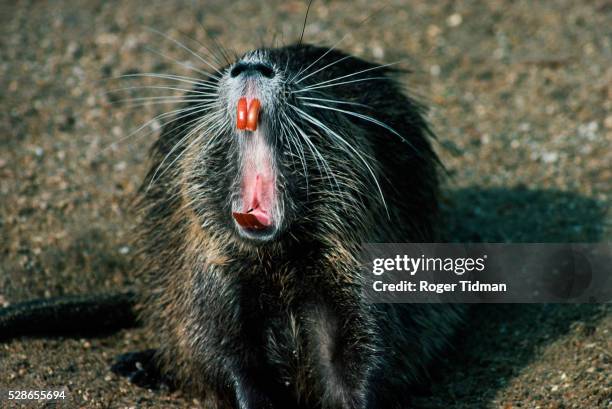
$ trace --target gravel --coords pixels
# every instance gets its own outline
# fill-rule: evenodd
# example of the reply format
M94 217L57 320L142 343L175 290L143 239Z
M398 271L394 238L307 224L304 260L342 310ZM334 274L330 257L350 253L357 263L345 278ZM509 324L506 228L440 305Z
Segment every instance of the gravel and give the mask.
M172 2L153 0L122 2L89 1L3 2L0 7L0 214L0 306L36 297L107 291L140 286L134 275L130 228L138 221L129 206L147 167L147 152L163 121L146 122L173 107L154 104L132 107L123 98L164 94L115 88L167 83L139 78L111 79L121 75L149 72L191 75L182 64L203 65L194 57L150 28L197 47L195 40L215 47L211 37L237 54L261 44L286 43L299 37L306 5L304 1L231 2L217 0ZM563 241L612 241L612 166L612 7L609 1L439 1L389 1L385 7L368 1L314 1L305 34L305 41L331 45L347 35L338 47L362 57L381 62L403 61L401 65L413 72L404 80L411 93L431 105L430 120L438 136L437 148L449 172L443 200L449 240L546 242ZM518 305L514 306L477 306L451 351L423 385L414 392L416 408L612 408L612 309L605 305ZM198 407L198 403L176 392L142 390L107 371L115 354L155 346L138 328L103 337L88 339L19 339L0 345L0 387L36 389L67 387L72 407Z

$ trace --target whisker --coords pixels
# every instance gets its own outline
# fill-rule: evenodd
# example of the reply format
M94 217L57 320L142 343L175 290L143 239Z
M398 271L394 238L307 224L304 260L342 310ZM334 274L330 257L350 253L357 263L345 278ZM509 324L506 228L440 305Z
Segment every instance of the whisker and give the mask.
M325 132L329 135L335 137L340 142L354 153L364 165L370 174L375 184L380 196L382 204L389 218L390 217L382 189L374 172L361 153L357 150L341 136L317 119L313 117L301 109L293 105L289 104L296 112L300 113L302 117Z
M381 65L380 65L373 67L348 74L328 80L320 82L314 85L321 85L337 81L343 79L347 78L367 72L368 72L389 67L390 66L396 65L402 62L403 61L398 61L390 63Z
M345 60L351 58L351 56L347 55L324 66L303 77L296 81L295 80L295 84L297 84L315 74L323 70L332 66Z
M183 44L177 40L151 27L148 27L149 30L161 36L167 40L172 42L188 52L197 58L202 62L211 68L221 76L223 75L219 69L196 53L188 47ZM215 76L212 73L211 76Z
M208 94L204 92L191 89L174 87L164 86L131 86L129 87L116 88L100 92L100 95L106 95L114 92L134 90L147 89L157 89L170 90L179 91L187 93Z
M217 88L217 84L213 82L192 77L181 76L168 74L152 73L148 72L146 73L142 73L126 74L110 78L111 80L113 79L136 78L140 77L149 78L158 78L178 81L192 84L197 85L203 88Z
M171 117L177 115L175 118L161 125L164 126L188 116L200 112L204 111L209 108L207 107L194 106L196 107L190 107L182 108L160 114L151 119L136 129L129 133L129 134L110 144L106 147L101 149L100 152L102 152L108 149L116 143L120 143L141 131L155 122L163 118Z
M309 103L305 103L304 105L338 112L353 116L358 118L375 124L387 130L397 136L405 143L412 148L417 155L421 156L421 152L412 144L405 138L394 129L385 123L370 116L358 113L324 105Z
M216 101L216 94L210 94L206 96L199 95L189 96L184 95L182 96L175 96L171 95L159 96L135 97L124 98L116 100L116 102L147 101L159 101L159 100L177 103L178 102L201 102Z
M388 77L368 77L354 80L335 83L331 84L311 86L306 88L295 90L291 92L292 94L297 93L305 92L314 90L319 89L332 87L340 85L344 85L354 83L367 81L372 80L388 80Z
M367 105L355 102L347 101L337 100L322 98L320 98L299 96L297 98L301 100L310 100L324 102L328 102L338 104L343 104L355 106L358 106L370 109L375 109Z
M188 70L196 72L207 77L212 77L211 73L201 70L187 63L183 62L182 62L174 58L164 54L161 52L155 49L149 47L145 47L146 50L167 59L176 64Z
M285 122L279 121L281 125L281 129L284 135L284 139L288 140L288 147L292 158L292 162L295 164L293 158L297 156L301 162L302 168L306 177L306 187L307 197L309 191L308 174L308 170L304 153L302 148L298 141L294 140L294 136L290 134L290 131ZM297 155L293 153L292 147L296 147Z
M138 103L128 104L124 105L125 108L129 109L141 107L152 106L152 105L185 104L191 102L203 102L196 105L199 107L209 107L217 101L215 100L192 100L188 101L180 100L173 101L163 100L161 101L151 101ZM131 100L127 99L125 100L119 100L122 101L128 102Z
M203 29L206 34L208 38L217 48L217 50L225 61L227 65L231 65L231 59L229 58L229 54L227 50L214 36L210 34L210 31L206 28L202 22L198 21L199 26ZM210 48L209 50L213 55L214 53ZM206 45L205 48L209 48Z
M288 135L287 139L291 142L289 146L294 145L295 147L301 162L305 177L306 187L306 191L307 197L309 194L309 183L308 170L307 163L303 146L299 141L299 137L294 129L288 127L285 123L281 122L281 126L285 129ZM286 122L294 126L293 121L283 112Z
M302 137L302 138L306 143L308 148L313 156L315 163L319 169L324 171L328 178L329 179L332 190L335 188L340 192L340 189L336 178L327 161L316 147L310 140L309 136L292 120L284 113L285 117L294 128ZM323 168L321 169L321 164Z
M147 188L148 191L158 178L161 178L166 171L171 168L174 163L181 157L183 153L191 147L199 138L196 138L181 152L168 165L159 175L159 177L156 176L162 168L168 158L187 140L197 133L204 129L212 120L217 119L215 115L209 117L202 120L200 124L196 125L193 129L186 133L171 149L165 156L156 169Z
M197 44L200 49L204 49L210 57L214 58L216 63L217 63L219 67L224 65L224 63L214 51L209 47L205 44L195 38L192 37L183 32L184 31L179 30L179 32L184 38L189 40L193 43ZM207 34L208 36L208 33L201 23L200 24Z
M306 27L309 14L311 6L313 2L313 0L310 0L308 4L304 19L302 30L298 44L302 44L303 39Z
M324 53L313 62L303 69L301 69L291 78L290 82L292 82L302 74L306 72L319 61L331 52L343 41L348 37L349 33L347 33L337 42Z
M319 61L332 51L353 32L350 31L344 35L341 39L334 44L323 54L312 63L304 69L300 69L297 74L292 77L291 80L292 81L299 77L301 74L306 72ZM381 12L388 5L383 5L382 7L368 15L357 24L356 27L359 27L366 23L369 20Z
M178 130L184 127L192 124L196 122L201 122L201 124L196 126L195 128L189 131L187 135L182 139L187 140L196 133L204 130L205 125L210 121L212 125L206 129L206 134L211 136L207 143L202 149L204 152L208 147L224 130L223 115L214 115L208 119L202 120L202 118L196 118L174 129ZM197 142L204 136L204 131L200 136L195 138L189 145L185 147L185 150L178 155L159 175L156 179L159 180L165 172L171 168L173 164L177 162L185 151L189 150ZM150 188L156 180L152 178L148 188ZM156 171L156 174L163 164L162 162ZM180 140L179 143L183 144ZM174 198L174 195L170 196Z

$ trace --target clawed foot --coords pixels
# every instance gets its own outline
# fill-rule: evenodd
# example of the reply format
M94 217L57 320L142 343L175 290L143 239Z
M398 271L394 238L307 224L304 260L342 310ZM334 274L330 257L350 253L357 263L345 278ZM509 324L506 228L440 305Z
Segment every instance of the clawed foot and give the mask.
M170 379L162 374L157 366L154 358L155 350L151 349L143 351L126 353L117 356L115 362L111 367L111 371L116 374L127 378L132 383L143 388L155 390L163 389L170 390L174 389L173 384Z

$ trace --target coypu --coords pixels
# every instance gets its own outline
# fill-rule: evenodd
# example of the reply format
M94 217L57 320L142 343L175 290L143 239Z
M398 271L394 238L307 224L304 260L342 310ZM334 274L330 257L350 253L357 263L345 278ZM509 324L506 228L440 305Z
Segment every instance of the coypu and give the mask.
M194 86L179 119L164 128L153 148L153 165L145 179L140 206L144 216L140 240L145 256L142 272L147 286L141 315L159 348L154 355L163 373L170 374L179 385L201 397L204 408L312 408L398 408L406 405L406 388L418 379L436 354L444 348L461 319L461 306L424 304L368 304L362 294L363 276L357 259L362 242L431 242L436 240L439 162L430 144L432 135L424 118L424 107L405 95L394 78L397 72L388 66L374 64L330 48L297 44L278 48L266 48L248 52L231 65L211 72Z
M200 397L204 408L402 408L410 402L406 389L422 377L436 355L444 349L461 320L463 308L457 305L425 304L370 304L363 298L363 276L358 257L362 242L432 242L437 240L439 162L431 146L432 134L424 118L425 108L404 94L395 78L398 72L389 66L371 63L334 49L301 44L250 51L228 66L206 73L185 96L186 105L164 129L152 149L153 164L144 181L139 206L144 218L138 239L145 257L140 270L146 284L140 315L158 349L140 354L126 354L115 369L130 374L131 363L152 357L146 368L159 371L179 386Z

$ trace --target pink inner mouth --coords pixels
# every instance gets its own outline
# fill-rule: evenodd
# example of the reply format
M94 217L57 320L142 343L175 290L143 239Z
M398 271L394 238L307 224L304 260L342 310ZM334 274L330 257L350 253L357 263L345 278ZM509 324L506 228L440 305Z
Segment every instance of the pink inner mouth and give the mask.
M256 92L250 91L243 97L239 99L237 107L237 129L251 132L237 133L237 137L242 138L242 175L241 190L242 202L238 211L231 213L238 225L245 229L252 230L266 230L275 224L273 215L276 205L276 178L273 163L274 157L263 133L261 127L258 127L260 103Z
M243 212L233 212L233 216L236 221L241 227L249 229L260 230L270 227L273 223L272 217L270 213L273 206L275 191L275 185L272 170L268 163L263 172L258 172L247 169L245 173L242 185L243 205Z

